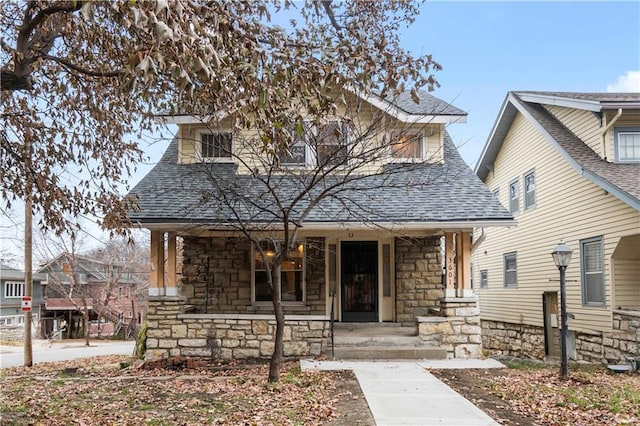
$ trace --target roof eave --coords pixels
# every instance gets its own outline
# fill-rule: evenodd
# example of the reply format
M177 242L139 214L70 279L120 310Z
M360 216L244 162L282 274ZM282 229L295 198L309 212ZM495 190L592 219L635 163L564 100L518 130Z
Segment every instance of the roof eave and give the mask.
M522 101L548 105L552 105L564 107L573 108L595 112L600 112L602 108L601 102L593 100L586 100L562 97L563 96L557 96L538 94L515 92Z

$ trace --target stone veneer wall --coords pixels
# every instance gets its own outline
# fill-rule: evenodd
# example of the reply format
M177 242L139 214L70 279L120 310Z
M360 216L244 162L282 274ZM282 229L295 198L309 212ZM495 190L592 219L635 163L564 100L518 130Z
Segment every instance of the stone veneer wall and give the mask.
M421 339L434 345L447 349L447 358L479 359L482 355L482 341L478 301L476 297L472 298L448 298L440 300L440 312L442 316L417 316L418 328L418 334Z
M415 324L416 317L429 315L429 308L438 306L438 301L444 294L442 287L442 272L440 242L440 237L425 237L423 238L395 238L395 253L396 271L395 275L396 295L396 321L408 325Z
M147 318L148 327L147 336L147 351L145 359L152 360L175 356L204 357L219 359L234 359L272 356L273 348L273 338L275 323L271 315L231 314L184 314L184 297L150 297ZM285 322L284 343L285 356L299 357L322 354L329 334L329 325L324 317L302 316L289 316Z
M252 266L250 242L243 238L184 237L182 278L180 294L186 297L186 304L193 307L190 312L201 313L221 313L272 312L271 306L266 304L260 307L252 305L251 296L251 280ZM285 306L285 311L293 312L298 311L315 315L325 315L325 299L324 238L307 238L306 245L307 252L306 263L306 293L305 306ZM209 298L206 302L207 288L207 277L209 281Z
M575 332L575 347L578 360L607 364L625 362L628 355L640 360L640 311L622 311L614 310L612 332L597 334ZM482 320L482 333L484 349L491 354L503 354L521 357L544 358L544 329L540 327L518 324Z

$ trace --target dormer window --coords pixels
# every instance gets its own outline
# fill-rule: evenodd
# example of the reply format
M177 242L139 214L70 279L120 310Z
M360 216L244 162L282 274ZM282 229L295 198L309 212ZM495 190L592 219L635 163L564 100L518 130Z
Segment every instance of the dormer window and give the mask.
M203 160L220 160L218 159L230 160L232 156L232 134L229 132L219 132L215 133L200 133L200 155Z
M425 149L424 138L422 134L414 133L407 133L400 135L393 135L390 144L390 150L392 159L397 162L423 160Z
M640 128L615 128L615 153L616 161L623 162L640 162Z

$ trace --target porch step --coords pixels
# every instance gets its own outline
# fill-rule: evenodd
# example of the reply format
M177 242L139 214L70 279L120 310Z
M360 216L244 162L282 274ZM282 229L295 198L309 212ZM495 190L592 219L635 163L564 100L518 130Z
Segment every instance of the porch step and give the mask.
M383 347L418 347L427 346L423 340L416 336L398 335L344 335L336 333L334 337L334 341L335 347L364 347L368 346Z
M334 353L335 359L342 360L360 360L364 359L371 360L379 360L383 359L387 360L398 359L447 359L447 350L436 347L398 347L376 346L367 346L363 347L353 346L341 346L334 349ZM330 350L328 355L331 355Z

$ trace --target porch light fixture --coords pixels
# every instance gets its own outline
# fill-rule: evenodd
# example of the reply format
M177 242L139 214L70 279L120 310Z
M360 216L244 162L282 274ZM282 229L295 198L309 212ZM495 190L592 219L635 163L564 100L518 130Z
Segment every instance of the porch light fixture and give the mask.
M561 340L561 377L565 378L568 373L567 342L568 326L567 321L566 298L566 276L565 274L571 258L572 250L562 239L551 254L553 258L554 262L560 273L561 310L561 330L560 334Z

